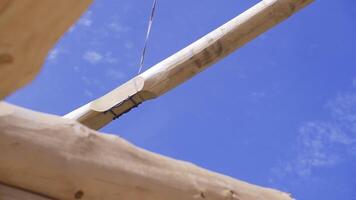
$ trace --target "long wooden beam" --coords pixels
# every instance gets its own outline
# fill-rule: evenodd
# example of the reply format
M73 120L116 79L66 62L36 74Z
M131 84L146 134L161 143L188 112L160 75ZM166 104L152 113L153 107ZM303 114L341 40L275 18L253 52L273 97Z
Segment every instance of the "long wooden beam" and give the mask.
M74 119L93 129L99 129L143 102L150 99L155 98L170 90L194 76L202 71L212 64L218 61L256 37L287 18L314 0L264 0L243 13L210 33L177 53L171 56L109 93L100 98L89 103L66 115L65 118Z
M119 137L96 132L74 121L51 115L39 113L0 102L0 181L4 183L55 199L118 200L192 200L200 199L221 200L291 200L290 195L274 190L252 185L241 181L200 168L190 163L180 161L161 156L136 147Z

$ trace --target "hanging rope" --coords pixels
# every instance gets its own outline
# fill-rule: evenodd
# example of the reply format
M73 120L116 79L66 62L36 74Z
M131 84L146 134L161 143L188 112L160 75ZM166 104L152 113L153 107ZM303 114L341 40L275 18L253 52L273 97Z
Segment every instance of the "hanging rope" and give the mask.
M145 40L144 45L142 52L140 63L140 68L139 66L138 74L140 74L143 68L145 57L147 46L148 41L150 34L153 21L156 8L157 2L157 0L154 0L153 3L152 10L151 8L151 13L148 25L148 27Z

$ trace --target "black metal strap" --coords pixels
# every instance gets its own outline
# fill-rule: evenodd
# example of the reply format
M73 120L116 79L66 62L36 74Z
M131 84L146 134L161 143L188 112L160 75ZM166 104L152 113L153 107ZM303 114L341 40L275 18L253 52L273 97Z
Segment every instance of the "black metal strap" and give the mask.
M112 114L113 116L113 120L115 120L122 116L124 114L125 114L134 108L139 107L137 106L141 104L141 102L136 102L133 98L133 96L129 96L128 98L118 104L106 111L103 113L106 114L108 112ZM134 106L129 108L129 109L120 114L116 114L114 111L114 109L119 107L125 103L127 102L128 101L132 102Z

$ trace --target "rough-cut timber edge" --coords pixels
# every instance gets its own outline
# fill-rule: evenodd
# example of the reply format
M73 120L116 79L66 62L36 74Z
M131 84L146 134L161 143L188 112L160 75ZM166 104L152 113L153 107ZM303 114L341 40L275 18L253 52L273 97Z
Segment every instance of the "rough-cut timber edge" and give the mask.
M92 0L0 0L0 100L7 96L12 92L24 86L34 78L40 70L43 63L49 51L57 41L73 24L88 7Z
M74 121L56 116L31 111L2 102L0 106L0 179L3 183L56 199L96 199L115 200L119 199L126 200L191 200L196 199L225 200L290 200L291 198L288 194L277 191L256 186L222 175L208 171L186 162L179 161L155 154L136 147L124 140L114 135L101 134Z
M159 96L188 80L250 41L289 17L314 0L263 0L233 19L216 29L175 54L167 58L131 80L107 94L89 103L70 113L64 117L74 119L91 128L97 130L109 123L115 118L135 107L140 103Z
M17 188L5 185L0 183L0 200L51 200L51 199L44 197L43 197L40 195L36 194Z

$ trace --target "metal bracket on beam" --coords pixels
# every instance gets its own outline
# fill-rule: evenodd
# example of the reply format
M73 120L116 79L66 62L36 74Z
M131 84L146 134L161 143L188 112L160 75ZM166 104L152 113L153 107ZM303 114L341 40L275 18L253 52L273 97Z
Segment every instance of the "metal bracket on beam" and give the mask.
M107 111L103 112L105 114L109 112L110 113L113 115L113 120L115 120L122 116L123 115L130 111L134 108L139 107L137 106L141 104L141 102L136 102L133 98L133 96L127 96L129 97L120 103L116 105ZM127 103L125 102L129 101L133 103L133 106L131 107L127 110L119 114L115 113L114 109L118 108L119 107L125 103Z

